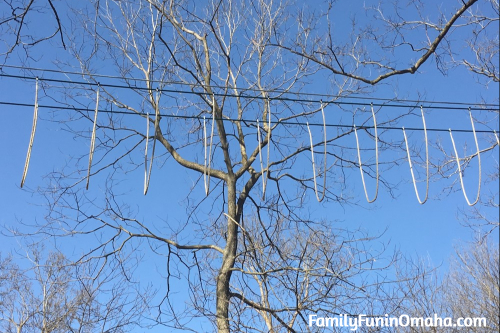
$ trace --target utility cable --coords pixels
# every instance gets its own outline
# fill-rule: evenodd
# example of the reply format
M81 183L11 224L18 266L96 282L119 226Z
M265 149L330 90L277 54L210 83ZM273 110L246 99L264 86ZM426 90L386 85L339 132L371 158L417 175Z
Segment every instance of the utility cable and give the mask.
M387 102L418 103L423 103L421 101L385 99L367 98L358 97L361 99L377 100L383 102L379 103L334 101L327 101L326 104L361 106L391 107L400 108L411 108L416 105L402 104L392 104ZM483 104L483 107L449 106L434 106L430 104L457 105L477 105L477 103L465 103L441 102L427 101L428 105L422 105L428 109L457 110L466 110L481 111L499 111L499 106L492 104ZM320 95L322 99L310 99L286 97L272 97L272 100L305 103L319 103L327 95ZM78 85L91 86L96 87L98 83L57 79L43 78L42 81ZM228 97L258 99L264 100L271 97L249 95L242 93L238 94L226 93L218 93L214 92L213 95L220 97ZM120 89L130 89L144 91L150 91L151 89L147 87L132 86L128 85L108 84L100 83L101 87L115 88ZM207 93L188 90L170 89L162 88L159 92L166 93L176 93L203 96ZM21 79L35 79L35 77L8 74L0 73L0 77L16 78ZM331 98L353 98L349 97L334 96ZM292 94L299 94L297 93L289 93Z
M148 79L131 77L126 77L113 75L99 74L87 74L79 72L69 71L65 71L57 69L47 69L41 68L10 65L1 65L0 69L7 68L43 72L67 75L72 75L96 78L105 78L117 80L122 80L151 83L156 83L166 85L178 85L191 87L191 84L185 82L179 81L152 80ZM309 93L288 91L280 89L276 89L272 92L279 94L286 94L308 96L336 99L341 98L355 99L379 101L390 101L412 103L430 103L456 105L479 105L476 103L457 102L443 101L428 101L424 100L396 99L379 98L356 96L345 97L337 95L329 95L314 93ZM247 91L251 92L262 93L263 89L234 87L237 91ZM227 87L212 84L210 87L220 89L226 89ZM499 107L495 104L480 104L489 107Z
M90 112L95 110L87 108L74 107L51 105L38 105L38 109L47 109L82 112ZM148 114L144 112L123 111L115 110L100 109L99 113L117 114L126 115L145 116ZM186 119L203 120L202 116L177 115L175 114L160 114L159 117L164 118ZM306 126L306 122L297 122L277 120L270 123L274 125L301 126ZM256 120L241 118L216 118L216 120L235 122L252 123L250 124L256 123ZM16 106L21 107L34 107L34 104L27 103L9 102L0 101L0 105ZM339 128L354 129L353 125L336 124L328 123L325 126ZM427 128L427 132L449 132L449 128ZM388 126L377 126L378 129L387 130L395 130L400 131L402 127ZM453 129L454 132L467 133L473 133L473 131L469 129ZM494 134L496 130L477 130L474 132L479 133ZM424 131L424 128L412 127L405 127L406 130L413 131ZM324 123L309 123L309 126L322 127ZM373 126L358 126L357 129L373 129Z

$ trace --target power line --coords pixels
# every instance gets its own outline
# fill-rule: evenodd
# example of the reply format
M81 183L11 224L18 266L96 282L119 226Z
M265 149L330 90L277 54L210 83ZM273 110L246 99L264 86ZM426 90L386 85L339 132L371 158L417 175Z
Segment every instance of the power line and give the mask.
M142 82L146 82L164 84L192 86L188 83L179 81L150 80L141 78L99 74L86 74L81 72L67 71L56 69L47 69L41 68L10 65L1 65L0 70L3 68L8 68L26 70L45 72L68 75L72 75L85 76L97 78L105 78L121 80L126 80ZM380 98L357 96L344 96L323 94L288 91L277 89L272 92L309 96L334 98L357 99L367 100L386 101L413 103L426 103L439 104L462 105L478 105L496 107L499 106L495 104L481 103L455 102L445 101L433 101L421 100ZM255 88L249 88L233 87L239 91L266 92L268 91ZM225 89L225 86L211 85L212 88Z
M63 106L45 105L38 104L38 108L72 111L90 112L94 112L94 109ZM118 110L99 109L98 113L104 113L141 116L146 116L150 114L143 112L122 111ZM274 125L278 124L283 125L306 126L324 126L324 123L311 123L301 122L281 121L270 121ZM176 115L159 113L159 116L163 118L185 119L204 120L203 116ZM258 122L254 119L217 118L214 119L218 120L236 122L242 122L246 124L256 124ZM4 105L20 107L34 107L34 104L25 103L9 102L0 101L0 105ZM326 123L325 126L330 127L354 129L354 125L349 125ZM377 128L387 130L402 130L402 127L386 126L379 126L378 124ZM427 128L426 130L430 132L449 132L449 129L437 128ZM469 133L473 133L473 131L468 129L453 129L453 132ZM495 130L476 130L475 133L481 133L494 134ZM409 127L405 127L405 130L418 131L424 131L424 128ZM375 126L356 126L357 129L373 129ZM496 133L500 132L498 129Z
M215 96L223 97L248 98L263 100L269 99L273 100L282 101L308 103L319 103L338 105L367 106L383 107L412 108L419 106L429 109L454 110L491 111L499 111L500 106L495 104L484 104L459 102L404 100L396 99L371 98L355 96L348 97L329 95L312 94L308 93L288 92L277 90L271 92L309 96L331 98L350 99L379 101L385 103L361 102L333 101L328 101L299 98L287 97L266 97L254 95L225 93L220 93L214 92ZM37 78L41 81L79 85L95 87L99 86L104 87L122 89L131 89L145 91L151 91L151 89L144 87L103 83L96 82L76 81L60 79L43 78L37 77L0 73L0 77L15 78L29 80L36 80ZM206 95L206 93L193 91L175 89L157 88L155 91L169 93L188 94L200 96ZM181 82L168 82L162 81L161 84L187 86L191 85ZM75 75L85 75L81 73L50 70L44 70L47 71ZM103 75L95 75L103 78L124 79L119 77ZM262 92L262 90L242 88L241 91ZM415 105L403 104L392 104L388 102L415 103ZM143 79L127 78L125 79L147 82ZM2 66L7 67L29 69L28 67ZM212 86L211 88L224 88L226 87ZM481 107L472 107L469 105L481 105ZM160 81L148 81L153 82L160 83ZM36 69L32 69L43 71L43 69ZM423 106L422 103L428 103Z

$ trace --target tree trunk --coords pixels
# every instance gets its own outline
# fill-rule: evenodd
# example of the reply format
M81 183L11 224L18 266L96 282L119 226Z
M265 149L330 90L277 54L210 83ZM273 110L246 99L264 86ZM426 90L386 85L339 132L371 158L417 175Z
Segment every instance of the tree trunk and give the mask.
M222 264L217 278L216 301L216 307L217 327L219 333L230 333L229 313L230 291L230 280L235 261L238 238L238 220L236 198L236 181L233 176L228 178L232 178L227 182L228 192L228 207L227 218L228 216L227 238L225 250L223 256Z

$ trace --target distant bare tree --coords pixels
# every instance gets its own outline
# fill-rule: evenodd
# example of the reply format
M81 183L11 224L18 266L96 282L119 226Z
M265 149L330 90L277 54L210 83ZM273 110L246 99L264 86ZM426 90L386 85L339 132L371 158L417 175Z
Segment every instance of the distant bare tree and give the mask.
M421 327L393 328L387 329L388 332L434 333L458 333L464 331L478 333L498 332L500 328L500 298L499 254L498 244L484 238L477 242L458 248L452 259L448 273L443 278L439 278L439 272L435 271L431 274L420 275L420 279L411 279L399 285L399 292L405 293L405 298L398 306L399 313L419 318L432 318L436 315L441 318L451 318L453 324L460 318L486 318L486 327L472 326L465 328L437 326L438 327ZM421 270L426 265L408 265L410 276Z
M475 332L479 333L488 332L498 332L500 328L500 257L498 244L487 240L481 240L466 247L460 248L456 251L456 256L451 266L450 272L443 286L446 303L455 318L461 317L466 318L483 317L487 319L488 327L484 328L474 327L468 328L470 332Z
M22 267L15 263L11 256L0 260L0 331L7 333L29 333L106 332L120 333L129 331L138 325L145 310L144 302L147 296L139 297L133 294L133 289L129 289L124 284L120 285L118 280L111 283L103 275L97 279L88 274L93 271L88 264L73 265L60 253L53 252L44 260L40 251L31 251L27 259L21 261Z
M479 237L485 238L496 231L500 226L499 216L498 213L500 209L499 200L499 195L498 191L492 191L487 193L480 199L479 204L473 207L469 207L466 209L461 209L458 216L464 226L470 227L476 234ZM497 162L495 171L488 175L485 182L494 184L499 182L500 169Z

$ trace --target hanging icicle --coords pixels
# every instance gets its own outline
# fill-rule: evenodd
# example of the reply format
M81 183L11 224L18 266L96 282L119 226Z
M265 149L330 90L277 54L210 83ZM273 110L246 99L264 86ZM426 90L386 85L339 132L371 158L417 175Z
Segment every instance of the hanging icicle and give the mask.
M211 166L212 160L212 151L213 141L215 122L215 113L216 109L215 102L215 97L216 96L212 95L212 120L209 150L207 155L207 139L206 122L205 117L203 117L204 137L204 182L205 192L208 197L210 189ZM208 160L208 165L206 164Z
M263 197L265 196L266 182L263 175L264 173L263 161L262 156L262 151L261 146L262 148L261 135L260 128L259 119L256 120L257 127L258 147L259 152L259 156L261 171L262 182L263 190L262 188Z
M263 187L262 200L265 200L265 195L267 186L267 182L269 173L270 151L271 139L271 113L270 100L269 96L266 100L267 111L268 115L267 138L267 165L265 169L263 167L261 147L260 128L258 120L257 121L257 127L259 146L259 151L261 166L262 181ZM265 177L264 175L265 172Z
M149 188L150 181L155 153L157 131L159 131L159 126L160 110L159 106L160 94L158 87L156 90L155 105L155 114L154 129L153 144L150 162L149 163L149 170L147 164L147 150L149 134L149 113L147 116L147 138L145 152L146 152L145 161L146 166L145 167L145 173L148 168L147 175L145 174L145 180L144 195L146 195Z
M360 153L360 149L357 131L356 125L354 125L354 130L356 139L358 159L360 172L364 190L367 201L370 203L374 202L377 198L378 194L379 180L379 166L378 145L378 141L377 126L376 119L373 107L373 102L371 105L371 110L373 118L374 124L375 139L376 149L376 189L374 198L370 200L367 192L365 180L362 165Z
M264 169L262 154L262 145L260 128L259 119L256 120L257 128L258 145L261 170L262 184L263 187L262 192L262 200L265 200L265 196L267 184L267 180L269 171L270 151L271 137L271 115L270 100L268 97L266 100L266 105L268 114L267 135L267 165ZM266 174L264 177L264 173Z
M149 113L147 113L146 118L146 135L145 154L145 159L144 166L145 164L144 184L144 195L146 195L149 187L148 167L148 155L149 135L149 130L150 124ZM151 163L152 165L152 160Z
M99 103L99 94L100 86L98 83L98 87L96 91L96 103L94 117L92 134L91 139L90 149L89 156L88 169L86 183L86 188L88 191L89 185L89 183L91 168L95 146L96 128L97 124L97 120Z
M428 143L428 139L425 119L423 109L421 105L421 111L423 123L425 140L426 158L426 191L425 196L423 200L421 200L418 191L417 186L411 159L406 133L404 127L402 128L404 136L409 164L410 169L413 183L416 195L418 200L420 204L424 204L428 199L429 183L429 164Z
M21 182L20 187L22 188L24 184L27 174L30 161L31 153L32 149L37 125L38 113L38 92L39 80L37 76L36 78L35 95L35 99L34 110L32 127L30 139L26 158L23 173Z
M476 146L478 159L479 174L478 181L478 188L476 200L472 203L470 202L465 190L461 166L456 147L452 133L452 129L449 129L450 136L454 150L457 164L458 168L458 172L463 193L468 205L473 206L478 202L480 197L481 181L481 164L480 151L479 147L473 119L470 107L469 112L472 128Z
M318 194L317 181L316 168L314 156L314 150L313 145L312 134L308 122L306 123L309 134L310 142L313 173L314 188L316 197L319 203L325 198L326 190L326 183L327 161L327 142L326 123L323 104L321 100L321 109L323 122L324 142L324 162L323 185L323 189L321 197Z

